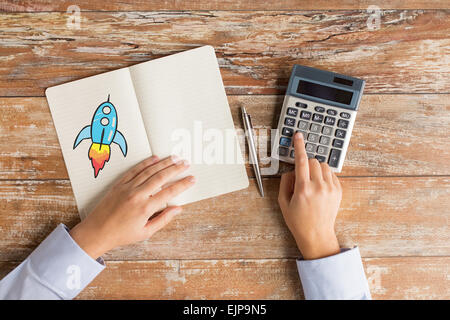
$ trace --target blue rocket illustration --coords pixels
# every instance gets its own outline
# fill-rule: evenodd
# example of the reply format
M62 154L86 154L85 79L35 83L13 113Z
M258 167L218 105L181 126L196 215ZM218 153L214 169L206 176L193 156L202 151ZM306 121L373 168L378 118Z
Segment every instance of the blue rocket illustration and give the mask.
M94 169L94 177L96 178L100 170L103 169L105 162L109 161L110 157L110 145L112 142L117 144L120 148L125 158L127 154L127 143L121 132L117 130L118 122L117 112L114 106L110 101L110 97L108 94L108 101L101 103L95 112L90 125L85 126L78 134L73 145L74 150L84 139L91 139L92 143L88 153L88 155Z

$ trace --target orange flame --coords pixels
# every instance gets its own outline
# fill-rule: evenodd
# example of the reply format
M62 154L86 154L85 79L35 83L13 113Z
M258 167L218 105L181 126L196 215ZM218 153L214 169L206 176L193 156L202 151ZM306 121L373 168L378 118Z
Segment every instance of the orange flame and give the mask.
M103 169L105 162L109 161L110 155L110 146L108 145L101 145L100 149L100 144L94 143L90 146L89 153L89 159L91 159L92 165L95 171L93 176L97 177L98 174L101 169Z

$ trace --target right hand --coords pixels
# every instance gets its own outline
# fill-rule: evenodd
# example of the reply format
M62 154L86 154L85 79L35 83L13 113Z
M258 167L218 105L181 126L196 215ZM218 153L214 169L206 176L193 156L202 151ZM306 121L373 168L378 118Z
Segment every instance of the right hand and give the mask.
M339 253L340 249L334 230L334 226L342 195L342 189L339 180L326 163L320 163L314 158L308 160L302 134L297 132L294 137L295 161L295 170L282 175L281 180L278 201L286 224L293 235L304 259L308 260L321 258Z
M87 217L70 231L70 235L85 252L95 259L104 253L116 247L147 239L170 222L175 216L181 212L182 208L178 206L170 206L157 215L153 216L173 198L193 185L195 181L194 176L188 176L169 185L165 185L189 167L187 162L178 160L174 157L169 157L160 161L157 156L152 156L134 167L115 183L96 207Z

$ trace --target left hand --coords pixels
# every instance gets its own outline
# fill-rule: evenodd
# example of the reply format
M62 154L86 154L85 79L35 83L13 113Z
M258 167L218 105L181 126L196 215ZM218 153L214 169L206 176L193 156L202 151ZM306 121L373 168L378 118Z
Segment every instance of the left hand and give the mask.
M160 161L155 155L138 164L115 183L90 214L70 231L70 235L85 252L95 259L113 248L147 239L170 222L175 216L181 212L182 208L178 206L169 206L156 216L153 216L173 198L193 185L195 181L194 176L188 176L169 185L165 185L189 167L187 162L179 160L173 156Z

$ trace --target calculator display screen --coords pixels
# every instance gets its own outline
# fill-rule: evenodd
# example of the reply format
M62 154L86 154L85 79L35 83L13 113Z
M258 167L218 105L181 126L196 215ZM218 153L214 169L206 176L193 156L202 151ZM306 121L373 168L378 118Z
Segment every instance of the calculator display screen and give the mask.
M318 84L302 80L300 80L297 89L297 93L302 94L331 101L337 102L343 104L350 105L352 100L353 93L348 91L343 90Z

